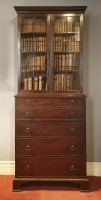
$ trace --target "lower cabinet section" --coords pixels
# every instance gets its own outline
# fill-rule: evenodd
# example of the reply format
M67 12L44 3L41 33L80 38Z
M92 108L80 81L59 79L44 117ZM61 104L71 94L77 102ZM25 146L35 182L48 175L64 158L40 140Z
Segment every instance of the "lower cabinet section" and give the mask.
M86 123L85 118L86 114L85 101L85 96L75 97L67 97L50 98L50 96L40 98L32 97L28 99L27 97L22 97L18 95L16 98L16 110L15 114L16 120L15 133L15 178L13 182L13 191L21 191L23 187L23 184L27 183L28 184L33 181L35 183L38 181L58 181L67 181L76 182L80 184L80 191L88 191L88 180L86 176Z
M16 176L19 177L37 177L43 178L47 177L48 178L61 178L78 177L83 177L86 175L85 171L86 167L85 164L85 160L83 157L79 158L81 157L74 158L76 157L67 158L69 157L60 157L62 158L54 157L41 157L25 158L21 157L23 158L16 158Z

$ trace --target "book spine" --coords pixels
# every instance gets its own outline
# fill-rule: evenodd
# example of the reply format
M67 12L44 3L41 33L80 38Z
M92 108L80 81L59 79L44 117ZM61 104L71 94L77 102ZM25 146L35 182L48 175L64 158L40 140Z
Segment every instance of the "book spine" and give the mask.
M43 88L43 77L41 76L39 76L39 90L42 90Z
M32 78L30 77L28 77L28 90L32 90Z
M24 90L28 90L28 80L29 79L25 78L23 80L23 88Z
M38 90L38 77L34 77L33 86L33 90L36 90L34 91Z

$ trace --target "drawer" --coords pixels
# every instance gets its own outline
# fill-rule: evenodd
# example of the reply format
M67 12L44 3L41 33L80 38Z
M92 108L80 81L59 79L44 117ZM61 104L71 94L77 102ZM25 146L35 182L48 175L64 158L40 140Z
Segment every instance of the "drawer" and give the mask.
M23 98L25 97L21 98L22 97L18 98L17 96L16 101L16 106L19 107L28 107L43 106L84 106L85 104L85 98L75 97L77 98L73 97L36 97L30 98L32 97L26 98L28 97Z
M59 108L61 107L52 108L48 107L50 108L43 108L39 107L41 108L32 108L34 109L28 108L20 108L16 109L16 119L46 119L44 120L51 119L55 120L60 119L70 119L83 120L85 116L85 114L84 109L80 108L79 109L77 108Z
M16 158L16 166L15 170L16 174L16 177L23 177L48 178L59 178L80 177L80 176L82 177L86 175L86 169L85 158L83 157L34 157L24 158L26 157L18 158L20 157Z
M64 138L60 139L56 138L46 138L48 139L43 138L39 138L37 139L16 139L16 155L19 156L44 156L54 156L61 155L59 156L68 155L84 155L85 153L85 147L84 140L80 138L70 139Z
M70 122L66 121L64 122L62 121L58 122L54 121L50 122L46 121L41 122L41 121L23 120L17 120L16 125L16 136L19 137L37 137L44 136L42 137L48 136L52 136L56 137L56 136L60 137L67 136L84 136L85 134L85 129L84 122L74 122L76 121Z

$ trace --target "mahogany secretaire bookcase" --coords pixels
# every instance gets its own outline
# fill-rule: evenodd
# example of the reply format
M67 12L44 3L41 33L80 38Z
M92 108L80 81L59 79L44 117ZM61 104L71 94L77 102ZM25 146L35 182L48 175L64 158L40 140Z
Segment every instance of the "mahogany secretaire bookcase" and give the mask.
M31 182L55 182L75 182L79 184L81 191L88 191L88 180L86 176L86 97L83 93L83 19L86 8L81 6L79 7L15 7L18 18L18 93L15 97L15 177L13 181L13 191L21 191L24 184Z

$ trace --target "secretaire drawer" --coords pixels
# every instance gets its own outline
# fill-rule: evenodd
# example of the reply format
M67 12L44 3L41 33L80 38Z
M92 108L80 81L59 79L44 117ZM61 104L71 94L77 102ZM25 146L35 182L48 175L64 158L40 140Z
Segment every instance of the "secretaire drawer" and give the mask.
M56 157L36 157L30 158L32 157L27 158L21 157L23 158L16 158L16 170L15 168L16 173L16 177L31 177L49 178L47 177L56 178L60 178L64 177L65 178L70 177L74 177L85 176L86 174L85 158L83 157L60 157L62 158Z
M16 123L16 136L19 137L37 137L44 136L42 137L49 136L61 136L59 137L68 136L84 136L85 134L85 126L84 122L79 122L75 121L71 122L65 121L58 121L60 122L54 121L41 121L25 120L17 120Z
M41 108L32 108L34 109L28 108L29 109L25 108L20 108L16 109L16 119L46 119L44 120L51 119L55 119L53 120L60 119L74 119L78 120L76 119L83 120L85 116L85 114L84 109L80 108L79 109L77 108L59 108L61 107L52 108L48 107L50 108L43 108L39 107Z
M38 98L40 97L36 97L30 98L32 97L26 98L28 97L23 98L25 97L21 98L22 97L18 98L17 96L16 101L16 106L19 107L28 107L43 106L84 106L85 104L85 98L81 98L77 97L79 98L75 97L77 98L73 97L42 97Z
M63 138L62 139L56 138L46 138L48 139L42 138L38 138L36 139L17 139L16 142L16 155L19 156L27 155L32 156L42 156L42 155L46 156L49 155L47 156L66 155L84 155L85 151L85 149L84 140L80 138L71 139Z

